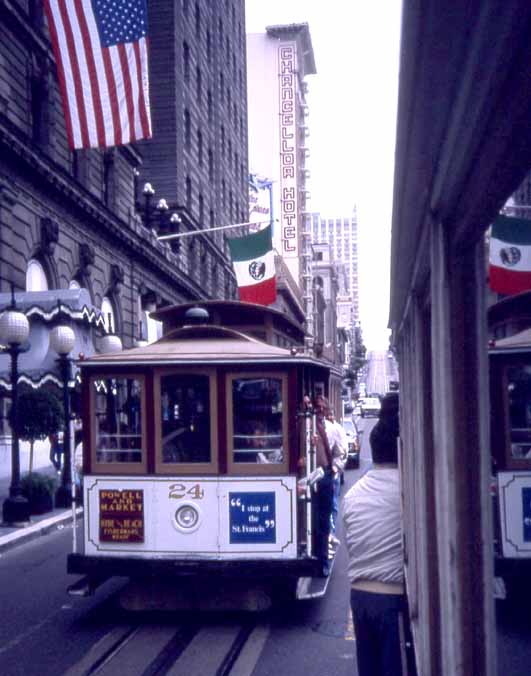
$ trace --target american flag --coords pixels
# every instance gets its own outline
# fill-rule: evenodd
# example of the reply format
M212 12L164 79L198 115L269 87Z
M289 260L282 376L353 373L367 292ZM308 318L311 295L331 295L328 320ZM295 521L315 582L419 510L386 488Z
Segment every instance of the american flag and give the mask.
M52 43L56 60L65 116L68 141L71 148L105 147L130 143L151 136L151 125L149 99L147 44L147 9L146 0L44 0Z

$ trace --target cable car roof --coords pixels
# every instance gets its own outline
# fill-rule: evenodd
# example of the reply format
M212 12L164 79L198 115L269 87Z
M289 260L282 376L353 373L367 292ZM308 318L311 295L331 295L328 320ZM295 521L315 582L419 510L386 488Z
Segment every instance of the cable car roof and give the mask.
M157 364L220 364L224 363L251 364L269 363L274 364L288 362L292 364L309 363L331 369L333 366L301 352L295 348L288 349L271 345L235 330L224 327L209 325L193 325L174 330L155 342L145 346L128 349L113 353L96 355L79 363L83 368L88 367Z
M531 351L531 327L511 336L494 341L494 345L489 350L489 354L501 354L523 352L527 352Z

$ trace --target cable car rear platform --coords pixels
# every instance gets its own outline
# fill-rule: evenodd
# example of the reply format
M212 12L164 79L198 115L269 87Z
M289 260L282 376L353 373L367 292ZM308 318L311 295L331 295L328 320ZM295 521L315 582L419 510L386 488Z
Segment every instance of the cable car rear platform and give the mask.
M67 573L85 575L68 588L69 595L86 597L92 595L98 587L112 577L131 578L135 591L133 595L129 590L127 603L121 603L128 609L145 609L145 604L139 604L137 598L149 592L151 599L159 594L154 588L164 584L165 592L159 592L165 608L169 604L168 586L194 597L194 609L197 609L197 590L202 590L205 596L211 594L209 608L200 603L202 609L212 609L212 590L230 590L229 596L233 598L236 587L244 587L247 596L260 589L260 593L253 595L253 600L245 602L248 610L266 610L271 604L271 599L265 600L263 590L281 589L292 589L294 598L300 600L318 598L325 595L330 577L322 577L322 566L316 558L308 557L296 559L264 559L256 560L242 559L210 560L200 559L146 559L134 557L107 558L73 553L68 556ZM191 607L191 599L187 598L184 607ZM182 597L175 607L183 608ZM220 600L215 599L215 606L220 609ZM131 604L131 595L136 598ZM330 561L332 569L334 561Z

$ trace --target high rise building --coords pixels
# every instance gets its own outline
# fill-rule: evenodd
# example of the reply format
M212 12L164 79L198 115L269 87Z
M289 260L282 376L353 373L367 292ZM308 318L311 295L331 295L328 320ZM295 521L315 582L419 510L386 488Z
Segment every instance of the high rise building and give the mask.
M159 195L177 207L187 229L197 229L246 222L249 214L248 193L247 100L245 13L244 0L228 3L223 0L183 0L179 2L149 3L150 30L153 36L150 42L150 61L153 138L142 146L143 160L140 179L152 183ZM207 252L224 244L224 234L218 233L201 238Z
M356 209L351 215L342 217L326 217L318 213L311 213L311 238L313 244L326 242L330 245L333 259L345 265L347 277L346 294L351 297L351 322L353 327L359 320L358 266L358 230Z
M311 253L309 234L304 231L305 217L310 196L307 184L310 175L305 163L309 155L308 142L309 133L306 76L317 73L308 23L268 26L263 33L247 35L249 157L250 171L271 180L274 224L273 245L284 261L294 281L302 291L304 309L307 319L307 328L311 333L312 301Z

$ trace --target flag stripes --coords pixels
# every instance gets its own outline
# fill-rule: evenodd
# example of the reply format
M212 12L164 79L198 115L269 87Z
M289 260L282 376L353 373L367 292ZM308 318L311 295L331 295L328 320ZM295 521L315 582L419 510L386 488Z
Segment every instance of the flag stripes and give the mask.
M87 0L45 0L45 7L58 70L59 81L65 114L68 141L71 148L105 147L133 142L151 136L151 127L148 82L148 64L146 28L144 21L139 22L135 38L130 41L118 40L113 44L105 45L95 11L108 12L111 4L117 21L125 20L126 6L119 3L91 2ZM135 17L145 15L145 0L131 0L127 7L136 9Z

